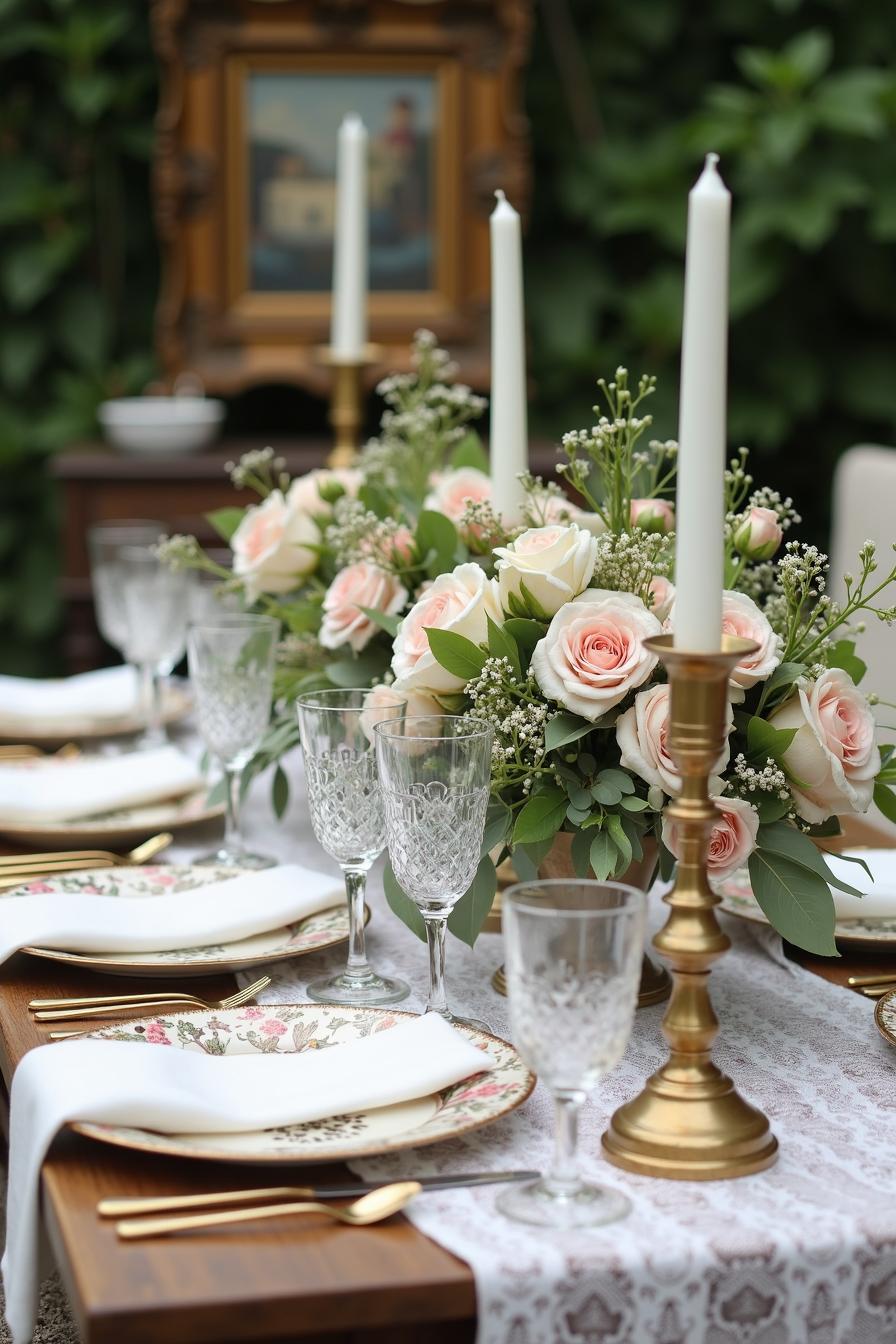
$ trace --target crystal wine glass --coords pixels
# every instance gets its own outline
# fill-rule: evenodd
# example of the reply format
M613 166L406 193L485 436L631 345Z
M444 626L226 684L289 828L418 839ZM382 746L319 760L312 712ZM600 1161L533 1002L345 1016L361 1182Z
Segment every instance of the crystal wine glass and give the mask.
M276 860L246 851L240 827L240 776L259 745L269 721L273 692L274 665L280 624L272 617L236 613L191 626L187 638L190 677L197 701L200 733L209 752L219 760L225 773L227 809L223 847L195 862L221 864L244 868L263 868L274 866Z
M155 546L126 545L121 547L115 567L119 584L124 622L124 647L127 660L138 669L147 724L138 745L146 747L165 745L167 737L162 721L161 676L163 670L170 670L183 656L185 649L189 594L192 581L188 574L170 569L159 559Z
M501 1212L515 1220L560 1229L604 1225L627 1215L631 1202L618 1191L583 1180L577 1168L577 1132L579 1111L589 1091L621 1058L630 1035L636 1005L643 946L644 897L641 891L618 883L559 879L520 883L502 893L502 918L512 1039L521 1056L553 1093L556 1117L555 1152L551 1170L540 1179L503 1194L496 1203Z
M315 836L324 850L341 865L345 880L350 922L349 947L345 968L337 974L312 981L305 989L311 1000L355 1005L390 1004L405 999L410 989L404 981L382 977L368 963L365 950L365 890L368 871L385 846L385 825L372 734L375 723L403 715L407 703L400 695L378 690L374 701L367 689L336 689L309 693L296 702L306 772L310 813Z
M102 637L125 658L127 631L122 578L122 553L127 547L155 545L166 530L165 524L157 520L121 519L97 523L88 529L87 538L96 622ZM143 705L145 714L149 706Z
M386 833L391 864L399 884L420 910L426 928L430 968L430 992L425 1012L436 1012L449 1021L464 1021L480 1028L484 1024L454 1017L447 1005L444 972L447 917L471 884L479 864L489 794L493 732L489 725L448 714L411 717L374 726L381 788L385 803Z

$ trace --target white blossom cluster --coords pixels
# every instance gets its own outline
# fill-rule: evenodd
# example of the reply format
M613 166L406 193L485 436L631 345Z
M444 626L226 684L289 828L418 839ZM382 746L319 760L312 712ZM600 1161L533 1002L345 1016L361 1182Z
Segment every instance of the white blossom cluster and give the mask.
M590 585L598 588L633 593L647 603L650 581L656 576L667 577L671 570L673 553L672 548L673 536L646 532L640 529L618 533L607 532L598 537L595 568Z
M236 463L230 461L224 465L233 485L238 488L251 488L262 494L267 494L272 489L278 486L285 491L289 482L285 473L286 462L283 457L276 455L273 448L267 447L245 452Z
M510 660L505 657L490 657L485 661L481 673L465 687L471 703L469 719L488 722L493 728L493 780L500 786L512 783L528 793L535 781L545 756L545 728L554 713L548 706L532 675L519 683Z
M406 531L401 523L392 518L381 519L356 499L344 495L335 502L333 521L327 526L324 536L325 544L332 549L337 567L342 568L366 560L389 572L400 572L408 566L396 548L396 538L400 531Z
M752 793L761 792L773 794L783 801L791 798L785 774L773 758L767 758L765 766L759 769L748 764L745 756L741 752L734 760L733 771L737 785L743 793Z
M497 546L505 545L512 535L490 501L467 499L458 525L462 535L472 551L481 555L487 555Z
M202 561L202 551L195 536L181 534L174 535L160 538L154 549L159 561L174 571L194 568Z
M276 654L277 662L285 666L300 668L308 670L321 667L331 658L331 653L320 645L317 635L309 632L304 634L288 633L279 641Z

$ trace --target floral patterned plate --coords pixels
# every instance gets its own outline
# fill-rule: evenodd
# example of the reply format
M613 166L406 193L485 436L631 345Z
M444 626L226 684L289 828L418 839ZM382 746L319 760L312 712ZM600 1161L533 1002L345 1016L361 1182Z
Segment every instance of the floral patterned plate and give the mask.
M835 937L837 943L846 947L873 948L879 951L896 950L896 919L875 918L864 921L856 919L836 922ZM752 922L768 926L769 922L753 896L751 885L746 870L741 870L721 884L718 893L722 896L721 911Z
M73 741L88 739L95 740L141 732L145 726L143 718L135 713L118 718L74 717L66 722L64 728L57 723L33 719L26 722L17 717L4 716L0 710L0 741L32 744L49 748ZM170 724L182 719L191 709L192 701L185 685L174 681L165 681L162 688L162 723Z
M41 850L79 848L117 848L140 842L152 835L215 819L223 815L225 806L224 802L210 805L207 800L207 789L203 787L184 796L91 816L65 823L7 823L0 820L0 833L24 845L32 845Z
M330 947L348 938L348 914L340 889L334 884L334 907L289 925L234 942L161 952L85 954L30 947L24 950L32 955L104 973L143 977L176 978L185 975L216 975L274 961L287 960ZM211 882L232 879L240 870L215 866L155 865L139 867L86 870L57 878L32 881L0 895L0 899L27 898L28 893L83 892L116 898L120 896L149 898L183 893L186 900L189 892Z
M896 991L891 991L876 1001L874 1019L880 1034L892 1045L896 1045Z
M75 1131L99 1140L140 1151L229 1162L292 1163L344 1160L439 1142L489 1124L526 1101L536 1081L510 1044L481 1030L458 1028L495 1061L496 1068L424 1098L360 1113L275 1129L233 1134L162 1134L138 1129L90 1123L73 1123ZM339 1005L301 1004L165 1014L96 1031L93 1038L137 1041L212 1054L295 1053L347 1043L392 1027L414 1015L385 1008L352 1008Z

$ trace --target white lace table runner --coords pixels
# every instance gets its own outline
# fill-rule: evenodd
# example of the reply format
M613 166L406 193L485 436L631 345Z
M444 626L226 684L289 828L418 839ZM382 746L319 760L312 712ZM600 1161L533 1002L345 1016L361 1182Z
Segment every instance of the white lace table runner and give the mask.
M769 1116L781 1145L780 1159L771 1171L736 1182L692 1183L656 1181L623 1173L601 1160L599 1138L613 1109L636 1093L665 1055L659 1028L664 1006L641 1010L625 1058L586 1106L581 1129L582 1163L587 1174L625 1191L635 1204L630 1218L604 1229L559 1235L509 1222L495 1212L493 1188L425 1194L409 1208L409 1217L422 1232L472 1265L478 1290L479 1344L888 1344L896 1342L896 1152L887 1122L896 1116L896 1054L874 1030L872 1003L769 956L745 924L726 919L735 946L712 973L713 1000L723 1027L715 1058ZM540 1085L525 1106L492 1126L448 1143L353 1164L366 1177L547 1166L552 1146L551 1098ZM450 1003L508 1035L506 1004L490 987L490 975L501 959L501 938L483 934L474 951L449 938L447 973ZM427 975L424 947L387 910L377 876L370 881L369 955L380 970L409 980L414 994L402 1007L422 1007ZM274 824L263 784L256 784L245 812L251 843L285 860L324 861L311 835L300 782L285 822ZM338 954L317 954L277 968L265 1002L302 1000L306 981L341 960ZM193 845L171 853L182 861L198 851ZM654 905L652 923L661 923L663 907Z

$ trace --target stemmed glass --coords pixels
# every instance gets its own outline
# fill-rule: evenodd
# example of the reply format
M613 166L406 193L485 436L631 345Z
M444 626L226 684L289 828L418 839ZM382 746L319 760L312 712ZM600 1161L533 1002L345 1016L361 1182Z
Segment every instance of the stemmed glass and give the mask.
M602 1225L620 1219L630 1211L630 1201L618 1191L583 1180L577 1168L577 1132L579 1112L588 1092L620 1060L631 1032L638 991L643 944L644 894L619 883L557 879L524 883L508 888L502 895L502 918L512 1039L522 1058L553 1093L556 1116L555 1155L549 1172L539 1180L504 1193L496 1203L500 1211L514 1220L560 1229Z
M407 702L399 695L378 689L375 700L364 689L337 689L312 692L296 701L306 771L310 812L315 836L324 850L341 865L345 880L350 922L349 947L346 967L337 974L312 981L305 990L314 1001L359 1005L396 1003L407 996L410 987L401 980L383 978L368 964L365 948L365 890L368 871L385 846L385 824L374 749L371 738L375 723L403 715Z
M489 792L493 732L489 725L448 714L410 717L380 723L374 727L380 782L385 804L386 831L391 864L401 887L419 908L425 924L429 952L430 990L425 1012L436 1012L449 1021L462 1021L481 1027L481 1023L454 1017L447 1005L445 985L445 941L448 915L471 884L479 864Z
M120 519L95 524L88 529L87 538L96 622L103 639L125 657L127 630L122 579L122 554L125 548L137 546L150 546L156 543L166 530L164 523L156 520Z
M241 774L258 747L270 719L275 658L280 625L273 617L235 614L191 626L187 638L190 677L197 701L200 733L209 752L219 760L225 773L227 809L223 847L195 862L258 869L274 866L276 860L247 851L240 828Z
M164 745L168 738L162 722L161 673L172 669L183 656L185 649L189 594L192 582L191 576L182 571L173 571L160 560L154 546L124 545L114 566L118 580L123 615L125 656L138 670L147 725L137 745L145 747Z

